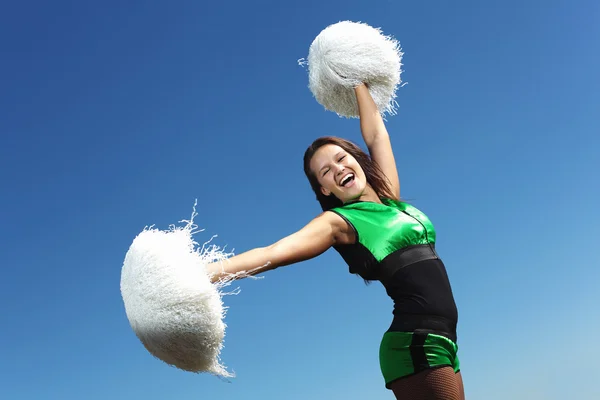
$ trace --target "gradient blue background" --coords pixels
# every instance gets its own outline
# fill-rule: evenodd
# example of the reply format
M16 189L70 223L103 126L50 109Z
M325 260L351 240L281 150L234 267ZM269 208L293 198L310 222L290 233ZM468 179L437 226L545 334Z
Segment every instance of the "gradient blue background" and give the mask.
M399 115L388 118L404 195L431 217L438 230L438 249L446 261L459 307L460 354L468 399L600 399L597 380L600 260L598 253L600 142L600 4L594 1L410 2L354 1L252 2L33 1L5 2L0 8L0 215L1 315L0 399L290 399L392 399L382 384L378 362L379 339L391 320L391 304L380 285L365 286L332 250L317 259L269 273L263 280L239 281L240 295L226 297L228 326L223 360L238 376L230 384L213 377L182 372L153 359L135 337L126 317L119 289L121 265L132 239L148 224L163 228L189 216L198 197L199 242L217 233L216 243L239 252L271 243L303 226L320 211L302 171L301 155L312 139L329 133L360 141L359 123L327 112L310 96L306 70L298 65L315 36L328 25L345 19L367 22L398 38L405 52L403 80L409 83L398 91Z

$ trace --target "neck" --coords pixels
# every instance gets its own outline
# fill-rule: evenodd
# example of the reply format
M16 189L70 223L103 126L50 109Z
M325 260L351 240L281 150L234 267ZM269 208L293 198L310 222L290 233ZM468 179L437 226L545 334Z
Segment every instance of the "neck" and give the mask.
M345 203L350 203L359 201L370 202L380 203L381 205L382 201L377 194L370 185L368 185L360 196Z

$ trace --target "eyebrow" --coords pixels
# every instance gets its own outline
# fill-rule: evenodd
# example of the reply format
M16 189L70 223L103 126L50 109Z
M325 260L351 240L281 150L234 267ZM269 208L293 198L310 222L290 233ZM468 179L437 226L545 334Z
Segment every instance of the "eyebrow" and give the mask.
M342 153L344 152L342 151L340 151L334 155L334 158L336 158ZM324 169L328 167L329 166L324 166L318 171L320 172Z

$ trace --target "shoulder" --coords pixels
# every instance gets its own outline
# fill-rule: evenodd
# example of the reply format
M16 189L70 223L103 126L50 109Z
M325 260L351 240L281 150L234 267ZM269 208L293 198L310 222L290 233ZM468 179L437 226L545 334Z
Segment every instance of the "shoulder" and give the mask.
M331 209L333 210L324 211L314 219L329 225L332 231L336 244L340 245L343 244L350 244L354 242L355 238L355 232L348 222L340 213L340 209Z
M415 206L409 203L405 202L400 202L400 207L404 210L408 212L415 213L422 213L422 211Z
M346 226L346 222L342 216L339 209L333 209L324 211L313 220L326 224L330 225L334 230L341 230Z

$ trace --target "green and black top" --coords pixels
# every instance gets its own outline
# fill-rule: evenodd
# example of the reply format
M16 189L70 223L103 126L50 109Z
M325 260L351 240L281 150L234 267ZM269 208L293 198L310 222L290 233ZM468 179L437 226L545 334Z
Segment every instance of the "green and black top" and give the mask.
M349 245L340 245L334 247L349 266L349 271L360 276L364 279L380 281L393 301L395 318L390 329L398 330L429 329L443 333L455 340L455 333L458 313L445 267L435 250L436 236L435 228L427 216L415 207L405 202L386 199L382 199L383 204L364 201L352 202L330 210L345 219L355 232L356 242Z

